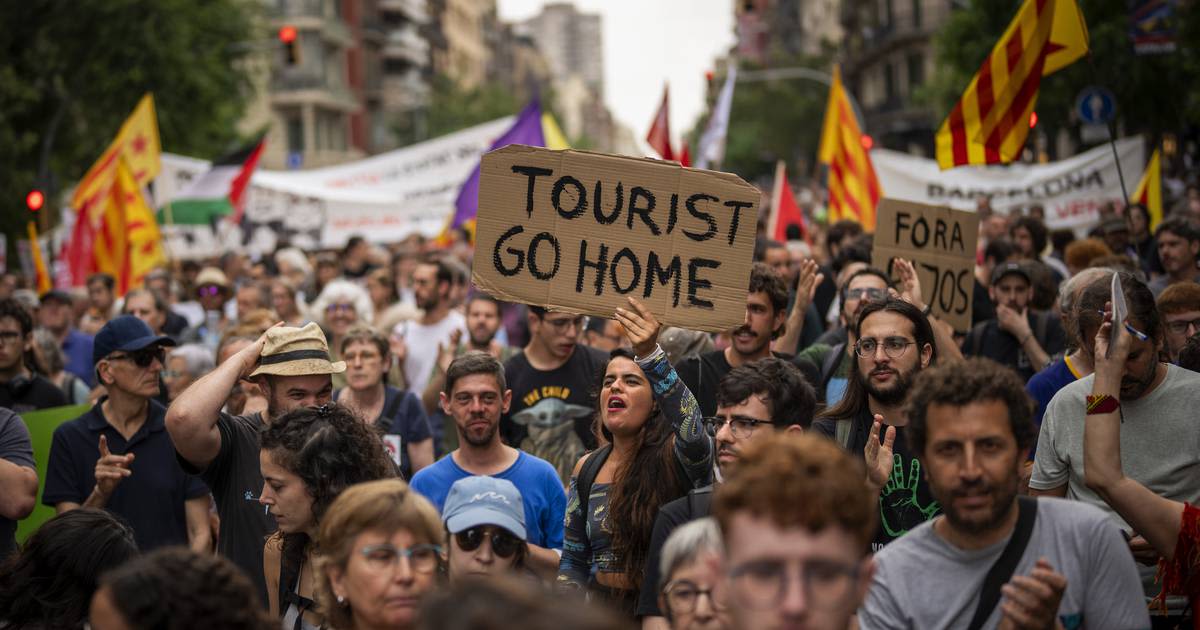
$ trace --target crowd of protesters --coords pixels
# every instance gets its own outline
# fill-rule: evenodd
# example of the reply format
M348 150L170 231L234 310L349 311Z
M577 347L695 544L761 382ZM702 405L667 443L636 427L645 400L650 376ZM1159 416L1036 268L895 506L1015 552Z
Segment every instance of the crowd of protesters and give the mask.
M1200 587L1200 433L1193 425L1200 402L1200 205L1200 194L1154 226L1145 207L1108 208L1088 234L1047 230L1040 207L1000 214L982 199L971 324L958 331L927 305L916 265L902 258L874 267L872 235L850 220L813 228L810 240L779 243L759 236L741 325L716 335L664 326L635 298L604 318L499 301L474 289L470 280L471 248L416 239L384 246L353 237L340 252L307 252L288 246L257 258L235 252L152 271L141 287L118 296L112 276L94 274L81 289L35 293L13 274L0 281L0 628L579 628L711 629L756 628L1195 628ZM81 405L36 455L29 422L66 405ZM40 503L55 512L17 546L15 528Z

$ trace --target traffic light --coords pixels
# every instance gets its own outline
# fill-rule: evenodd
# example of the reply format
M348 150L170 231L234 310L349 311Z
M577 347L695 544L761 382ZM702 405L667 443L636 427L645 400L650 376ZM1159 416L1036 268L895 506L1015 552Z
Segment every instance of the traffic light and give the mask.
M1029 122L1029 126L1031 129L1035 128L1038 122L1038 116L1036 111L1032 111L1030 115Z
M284 57L286 66L296 66L300 64L300 53L297 39L298 37L297 29L291 25L282 26L277 34L284 47Z
M861 134L860 141L861 145L864 149L869 151L873 148L874 144L874 140L870 135L866 134Z
M41 190L33 189L26 195L26 204L30 212L36 213L44 206L45 196Z

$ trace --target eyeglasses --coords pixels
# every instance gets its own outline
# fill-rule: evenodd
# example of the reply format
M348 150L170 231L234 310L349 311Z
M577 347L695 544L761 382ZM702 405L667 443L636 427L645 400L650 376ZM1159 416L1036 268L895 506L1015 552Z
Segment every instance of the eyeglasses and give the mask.
M105 358L110 361L125 360L129 360L139 367L146 368L150 366L156 359L161 365L165 360L165 350L160 346L153 346L133 352L120 355L111 355Z
M871 358L875 356L878 347L882 345L887 358L896 359L902 356L910 345L916 345L916 342L907 339L903 337L887 337L881 341L871 338L864 338L855 343L855 351L858 357L865 358Z
M573 327L580 331L584 330L588 326L589 318L586 316L579 316L574 318L550 319L541 319L544 323L549 325L555 332L561 334L566 332Z
M326 306L325 311L328 313L344 312L342 313L352 313L356 311L354 305L346 303L335 303Z
M847 289L846 294L846 300L856 299L861 300L865 299L870 300L880 299L886 296L887 293L885 289L875 288L859 287L861 288Z
M23 336L23 334L19 332L9 331L0 331L0 343L9 344L17 342L21 340Z
M412 571L420 573L430 573L436 570L440 559L441 547L437 545L427 544L420 544L406 548L402 548L386 543L364 546L360 551L368 566L374 571L394 570L401 558L406 558Z
M760 420L746 416L734 415L727 419L719 416L703 417L703 424L709 436L715 437L724 425L728 422L733 437L740 440L749 439L759 425L769 425L774 423L767 420Z
M1197 319L1176 321L1166 323L1166 327L1174 334L1184 334L1188 331L1189 327L1195 327L1196 331L1200 331L1200 318ZM0 337L1 339L4 333L0 333Z
M673 614L687 614L694 611L701 595L706 595L709 599L712 607L716 610L724 610L726 606L724 600L715 596L713 589L702 589L688 580L680 580L669 583L663 590L667 604Z
M221 288L216 285L207 285L196 288L200 297L211 296L215 296L221 294Z
M768 609L778 606L796 575L789 568L789 563L767 560L750 562L734 568L729 574L733 596L746 607L756 609ZM829 607L836 606L852 593L859 573L859 567L825 560L810 560L799 564L798 578L804 587L807 601L818 607Z
M472 552L480 547L485 538L490 538L492 550L498 557L509 558L513 556L524 542L509 532L499 529L490 530L485 527L473 527L455 534L455 539L459 548L466 552Z

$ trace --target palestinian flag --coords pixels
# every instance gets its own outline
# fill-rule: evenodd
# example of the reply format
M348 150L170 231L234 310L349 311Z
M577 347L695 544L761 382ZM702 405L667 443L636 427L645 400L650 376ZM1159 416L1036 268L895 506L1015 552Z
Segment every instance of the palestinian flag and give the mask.
M265 140L261 140L256 144L214 161L210 169L196 178L172 201L160 209L160 217L165 224L211 225L216 218L228 217L235 223L240 223L244 206L245 193L262 152Z

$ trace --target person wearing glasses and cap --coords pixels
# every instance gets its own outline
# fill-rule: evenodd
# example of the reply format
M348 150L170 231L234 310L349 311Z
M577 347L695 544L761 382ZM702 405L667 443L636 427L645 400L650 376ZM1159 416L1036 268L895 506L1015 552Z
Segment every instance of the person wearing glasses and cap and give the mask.
M325 335L315 322L301 328L274 326L193 384L171 403L167 413L166 424L181 464L188 470L196 473L212 488L220 519L218 551L238 564L258 584L263 603L267 601L262 562L263 539L276 529L276 523L258 501L264 482L260 469L259 434L274 419L289 411L303 407L318 407L330 402L332 395L332 374L346 371L345 362L331 362ZM269 404L266 412L232 416L220 410L242 378L258 383Z
M166 409L153 399L159 395L159 373L163 369L164 347L176 345L169 337L155 335L145 323L130 314L111 319L97 334L93 349L96 377L108 393L85 414L58 427L53 434L42 501L60 513L81 507L105 509L127 520L142 551L173 545L188 545L200 552L209 552L211 543L208 513L210 501L208 489L200 480L184 471L176 461L175 450L165 427Z
M525 570L529 551L526 541L525 513L521 493L509 480L486 476L470 476L459 480L452 485L445 502L442 515L448 538L447 545L448 578L453 583L468 577L483 577Z

